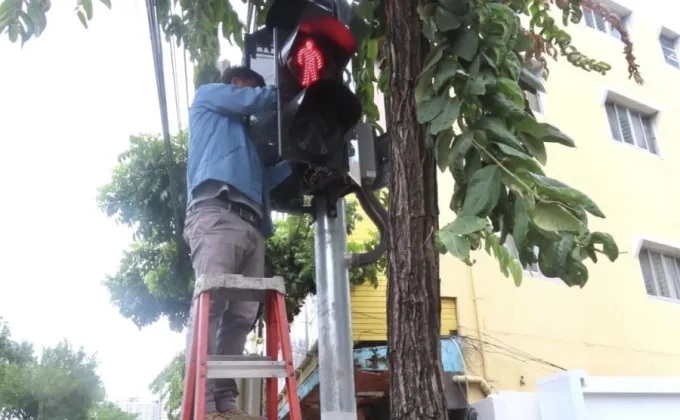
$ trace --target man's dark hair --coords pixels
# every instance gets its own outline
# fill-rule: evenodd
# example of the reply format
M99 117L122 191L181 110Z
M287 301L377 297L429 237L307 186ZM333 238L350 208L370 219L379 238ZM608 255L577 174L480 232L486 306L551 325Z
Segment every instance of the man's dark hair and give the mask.
M264 78L258 73L244 66L233 66L225 69L222 75L221 81L226 84L230 84L233 78L237 78L243 80L254 80L259 85L264 85L265 83Z

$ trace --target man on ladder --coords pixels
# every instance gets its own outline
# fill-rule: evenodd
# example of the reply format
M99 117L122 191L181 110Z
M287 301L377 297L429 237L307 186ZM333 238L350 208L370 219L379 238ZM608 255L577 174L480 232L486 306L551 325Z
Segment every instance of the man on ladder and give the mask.
M190 139L187 174L188 204L184 236L190 248L192 262L196 277L214 274L240 274L247 278L262 278L264 273L265 239L272 234L272 222L270 214L270 191L290 175L291 169L287 161L268 168L264 166L242 120L252 115L275 109L276 93L274 86L266 86L262 76L245 67L230 67L223 72L222 83L201 85L197 90L190 111ZM255 321L259 306L257 301L231 301L229 296L214 290L211 294L208 328L208 355L242 355L248 334ZM247 415L236 406L238 390L234 379L208 379L205 397L205 420L254 420L263 418ZM187 372L195 322L194 309L198 300L194 299L188 327L187 348Z

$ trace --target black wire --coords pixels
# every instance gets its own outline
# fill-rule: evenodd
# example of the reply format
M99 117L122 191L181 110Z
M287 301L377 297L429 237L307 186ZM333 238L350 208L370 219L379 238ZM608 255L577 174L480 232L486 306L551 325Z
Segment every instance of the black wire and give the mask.
M172 147L170 138L167 105L167 101L164 78L162 48L160 29L157 18L156 0L146 0L147 13L153 57L156 81L159 103L161 117L162 131L166 152L166 163L169 182L170 198L173 211L176 238L178 249L182 248L182 220L179 213L179 196L177 190L173 168Z

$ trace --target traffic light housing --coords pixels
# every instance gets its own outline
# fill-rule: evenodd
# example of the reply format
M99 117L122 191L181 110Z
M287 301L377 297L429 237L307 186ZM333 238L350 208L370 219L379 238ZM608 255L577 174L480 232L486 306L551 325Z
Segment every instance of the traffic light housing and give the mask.
M306 0L278 0L271 6L266 27L246 36L245 65L261 74L268 84L274 84L278 87L280 113L272 112L254 116L250 122L250 131L267 165L283 159L296 163L299 168L281 188L286 196L314 194L323 190L333 183L343 183L349 170L348 158L349 142L354 135L354 128L361 118L362 110L358 99L345 83L346 68L356 49L354 38L348 28L327 9Z

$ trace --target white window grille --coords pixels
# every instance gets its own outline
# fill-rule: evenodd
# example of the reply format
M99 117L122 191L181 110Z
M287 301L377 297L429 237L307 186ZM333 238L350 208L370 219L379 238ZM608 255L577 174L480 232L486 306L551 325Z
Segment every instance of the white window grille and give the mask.
M515 244L514 239L512 235L507 235L504 245L507 247L515 259L517 259L519 264L519 254ZM522 267L524 271L528 272L532 275L536 275L538 276L545 277L540 270L538 263L534 263L527 267ZM538 258L539 249L536 245L534 248L534 255Z
M608 34L617 39L621 39L621 35L619 31L608 21L600 14L591 9L583 7L582 9L583 13L583 19L588 27L592 28L604 33ZM625 17L618 15L622 23L625 30L625 25L626 21Z
M665 61L673 67L680 68L680 62L678 58L677 49L677 45L678 37L673 37L666 35L662 34L659 39Z
M608 100L605 105L608 121L613 139L620 142L624 142L628 144L648 151L658 155L658 149L654 133L652 121L653 117L649 115L645 115Z
M645 248L642 248L640 252L639 257L642 272L646 290L648 295L680 300L680 259L675 256L662 253Z

